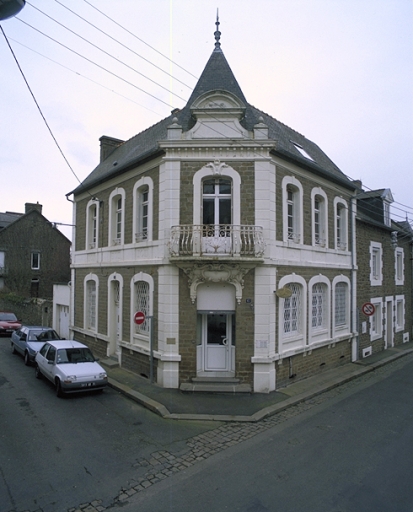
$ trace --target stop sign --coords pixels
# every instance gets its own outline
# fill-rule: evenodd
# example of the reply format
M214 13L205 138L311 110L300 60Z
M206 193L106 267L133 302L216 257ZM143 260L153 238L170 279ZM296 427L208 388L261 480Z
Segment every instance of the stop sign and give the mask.
M144 312L140 311L137 311L134 316L134 320L135 324L140 325L145 321L145 316Z

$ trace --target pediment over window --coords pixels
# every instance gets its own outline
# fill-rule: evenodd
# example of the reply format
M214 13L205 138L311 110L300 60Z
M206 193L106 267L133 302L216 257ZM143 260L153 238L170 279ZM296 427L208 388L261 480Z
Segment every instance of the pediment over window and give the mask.
M240 121L244 115L246 107L242 101L234 95L225 91L211 91L198 97L191 107L191 112L197 121L195 126L187 133L187 138L191 139L210 138L214 139L225 138L244 138L248 136L248 132L241 126Z
M202 110L208 109L209 110L213 109L222 110L235 109L243 111L245 110L245 105L234 95L228 92L224 91L211 91L213 92L208 92L198 97L195 102L191 106L191 111Z

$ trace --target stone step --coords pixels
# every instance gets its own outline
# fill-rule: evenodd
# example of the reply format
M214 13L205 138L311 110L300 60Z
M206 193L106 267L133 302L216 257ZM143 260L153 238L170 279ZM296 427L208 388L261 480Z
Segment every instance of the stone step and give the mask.
M249 393L253 392L249 384L242 384L231 382L227 382L222 378L217 381L210 379L207 381L203 380L202 382L194 382L194 378L192 383L182 383L180 386L180 391L188 393L215 393L226 394Z
M119 363L117 358L112 357L108 357L110 358L107 358L99 360L99 362L100 364L109 368L114 368L119 367Z
M240 379L233 377L194 377L190 380L195 383L220 383L235 384L239 384L240 380Z

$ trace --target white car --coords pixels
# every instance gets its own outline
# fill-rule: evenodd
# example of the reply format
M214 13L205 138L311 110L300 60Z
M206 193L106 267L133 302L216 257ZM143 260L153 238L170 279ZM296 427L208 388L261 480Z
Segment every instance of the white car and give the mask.
M41 379L43 375L52 382L55 386L57 396L62 397L66 393L73 393L94 390L101 390L107 385L108 379L105 370L98 364L91 351L87 346L74 340L58 340L46 342L35 357L35 377Z

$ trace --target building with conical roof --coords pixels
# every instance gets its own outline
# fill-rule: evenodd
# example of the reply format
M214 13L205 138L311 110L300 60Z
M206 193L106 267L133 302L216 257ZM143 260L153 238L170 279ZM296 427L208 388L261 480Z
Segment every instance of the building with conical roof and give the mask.
M355 312L355 195L356 187L317 145L248 102L223 53L217 19L216 45L185 107L127 141L101 137L101 162L73 193L76 224L72 267L73 337L90 345L99 356L116 358L120 365L165 387L194 391L269 392L290 382L357 359L357 330Z

